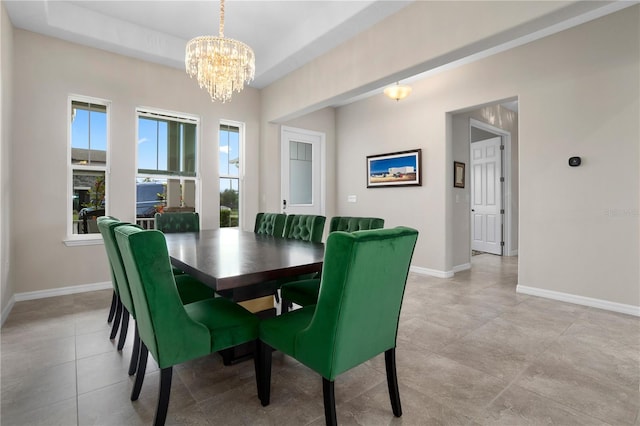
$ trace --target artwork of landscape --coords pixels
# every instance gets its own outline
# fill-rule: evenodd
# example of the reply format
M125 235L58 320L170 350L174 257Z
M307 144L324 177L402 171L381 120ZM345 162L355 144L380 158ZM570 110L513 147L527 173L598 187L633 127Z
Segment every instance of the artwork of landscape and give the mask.
M367 187L421 185L420 176L421 150L415 150L388 154L369 156L367 158L367 170L368 174L367 183Z

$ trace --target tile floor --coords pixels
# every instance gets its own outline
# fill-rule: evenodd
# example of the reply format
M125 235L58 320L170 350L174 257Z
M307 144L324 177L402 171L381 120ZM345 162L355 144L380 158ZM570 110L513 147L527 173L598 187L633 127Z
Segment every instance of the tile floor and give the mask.
M452 424L475 425L493 424L514 425L640 425L640 318L515 293L518 259L479 255L472 258L473 268L447 280L410 274L399 328L397 360L403 416L395 419L390 409L382 356L349 371L336 380L337 413L340 425L429 425ZM157 397L158 368L151 361L139 402L128 400L133 381L127 374L132 335L120 354L108 337L110 328L106 323L110 294L109 290L16 303L1 332L1 425L128 425L151 424ZM175 367L168 425L324 425L320 377L291 359L274 352L271 405L263 409L257 398L252 361L224 368L218 354Z

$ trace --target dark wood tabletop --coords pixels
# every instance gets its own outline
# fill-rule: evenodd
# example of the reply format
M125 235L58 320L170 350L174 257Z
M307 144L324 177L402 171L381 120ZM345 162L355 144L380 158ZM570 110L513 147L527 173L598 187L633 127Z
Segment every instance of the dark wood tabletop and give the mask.
M218 291L234 289L275 279L322 271L324 244L272 237L239 230L234 228L222 228L215 230L205 230L198 232L165 234L168 249L172 264Z

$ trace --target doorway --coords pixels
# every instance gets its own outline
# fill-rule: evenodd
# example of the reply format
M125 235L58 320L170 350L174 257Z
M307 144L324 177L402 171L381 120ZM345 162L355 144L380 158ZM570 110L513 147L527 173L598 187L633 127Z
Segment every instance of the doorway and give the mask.
M281 212L288 214L324 215L325 207L325 134L309 130L283 126L281 133L281 197L282 201Z
M512 211L510 207L511 193L511 133L507 131L471 117L469 123L470 145L470 179L471 195L470 230L472 254L476 252L482 252L500 255L513 255L512 238Z

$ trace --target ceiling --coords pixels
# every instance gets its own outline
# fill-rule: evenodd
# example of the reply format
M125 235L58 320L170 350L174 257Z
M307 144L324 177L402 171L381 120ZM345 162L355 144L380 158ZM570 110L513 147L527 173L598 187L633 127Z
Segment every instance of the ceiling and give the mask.
M184 70L185 45L193 37L204 35L218 35L219 21L219 1L211 0L204 1L94 0L3 0L10 19L15 27L128 56L134 57ZM256 57L256 77L251 87L262 88L363 31L409 4L412 0L375 1L369 0L315 1L305 0L263 1L227 0L225 4L225 36L244 42L254 49Z
M219 13L219 0L2 0L14 27L183 70L185 47L190 38L203 35L218 35ZM244 42L253 48L256 56L256 78L249 86L261 89L409 5L415 0L226 0L225 5L225 36ZM405 84L462 64L470 62L538 39L638 3L638 0L570 1L558 3L570 6L541 18L537 25L514 28L512 37L490 47L476 47L469 49L466 56L446 63L438 67L415 71L412 75L392 76L394 81L401 77ZM334 101L335 107L382 92L382 87L369 87ZM516 102L508 105L512 109L518 109Z

